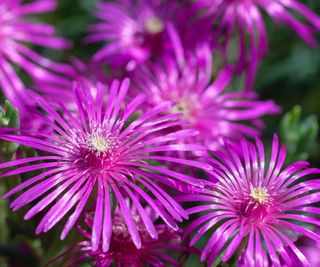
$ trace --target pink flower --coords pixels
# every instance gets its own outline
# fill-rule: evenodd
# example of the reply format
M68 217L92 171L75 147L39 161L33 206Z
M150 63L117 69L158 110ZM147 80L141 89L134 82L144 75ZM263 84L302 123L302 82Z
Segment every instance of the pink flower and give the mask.
M299 234L320 243L320 235L308 229L320 224L319 216L320 211L316 204L320 201L319 169L307 168L308 162L296 162L283 169L283 164L286 157L286 151L284 146L279 144L278 138L274 135L270 160L266 158L262 142L258 139L253 143L243 140L238 144L226 144L224 151L216 153L215 157L211 160L213 168L212 176L217 182L196 194L177 197L177 201L188 202L201 202L201 204L188 209L189 215L201 213L200 217L191 222L185 233L186 236L196 230L190 244L194 245L201 237L211 229L214 229L201 254L201 260L208 259L208 267L213 263L226 262L236 253L242 256L239 266L281 266L280 262L284 262L289 266L310 266L308 259L295 244L291 233ZM291 254L295 255L297 264Z
M169 21L173 21L174 17L178 10L176 4L159 0L139 0L135 1L119 0L113 3L101 1L99 0L96 15L102 21L92 26L91 25L92 34L88 36L87 40L91 42L102 41L108 42L94 55L94 60L101 62L110 62L116 65L126 64L128 69L134 68L136 64L144 61L152 56L157 55L163 51L166 44L165 40L166 30L166 26Z
M25 191L11 203L10 207L15 211L33 202L33 206L26 214L24 218L29 219L47 208L36 230L37 234L48 231L68 214L68 219L60 237L64 239L73 227L84 208L95 187L97 192L93 197L96 201L96 205L92 233L92 249L97 249L102 239L102 251L108 251L112 231L111 214L111 198L117 199L129 232L136 247L141 248L141 238L136 224L125 201L125 197L128 197L137 210L150 236L156 240L158 233L142 206L142 202L148 203L166 224L174 230L178 229L176 222L188 217L180 205L158 184L168 185L177 189L179 184L201 186L202 182L185 174L170 170L164 166L149 164L149 161L169 162L206 169L212 169L208 164L177 158L162 156L165 151L202 151L206 148L196 144L177 144L180 138L196 134L193 130L174 130L170 128L180 129L185 123L179 114L166 115L167 110L173 107L171 103L165 102L139 116L139 108L144 102L144 95L138 94L128 105L124 100L129 89L129 82L126 78L122 83L113 81L106 98L104 86L98 85L95 96L84 81L76 84L74 99L77 108L74 114L61 106L60 110L63 114L58 113L49 103L39 97L34 100L45 113L34 114L53 130L49 133L36 132L32 129L23 131L18 134L9 128L0 128L0 139L25 145L41 151L40 156L15 160L0 164L0 169L15 168L2 174L3 177L43 170L40 174L35 175L10 191L4 196L7 198L23 190ZM169 129L168 134L163 132Z
M265 115L278 113L280 109L272 100L268 101L257 100L256 94L252 92L236 91L229 90L230 85L233 75L233 73L230 67L223 68L211 82L213 72L212 59L212 55L208 44L198 45L196 49L192 50L185 50L180 41L180 39L173 27L169 25L168 27L175 54L168 54L156 63L150 63L139 66L132 74L133 83L136 89L147 95L147 102L151 108L165 101L171 101L176 104L171 111L171 114L182 113L184 119L190 123L184 127L198 131L199 135L186 138L190 141L206 145L209 149L213 150L218 149L225 138L236 141L243 136L254 137L259 134L264 125L260 117Z

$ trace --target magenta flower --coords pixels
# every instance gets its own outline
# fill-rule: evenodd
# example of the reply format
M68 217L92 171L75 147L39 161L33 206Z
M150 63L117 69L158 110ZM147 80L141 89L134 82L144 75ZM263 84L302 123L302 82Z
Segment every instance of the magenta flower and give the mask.
M223 46L224 54L228 57L228 52L232 43L232 37L236 29L238 36L238 67L240 72L244 68L249 70L248 77L247 88L251 89L254 79L257 66L260 60L267 52L268 46L268 42L263 15L260 9L262 9L272 17L276 23L285 24L294 30L304 41L313 46L317 43L313 35L315 31L320 31L320 17L305 5L296 0L226 0L222 1L212 0L197 0L193 7L196 9L203 9L206 15L205 21L207 21L209 16L218 25L214 33L214 40L219 40L224 35ZM308 24L301 23L292 13L296 13L304 18Z
M98 85L95 96L84 81L78 84L75 90L75 102L77 106L77 114L72 114L62 106L63 116L54 110L49 104L40 98L36 99L42 109L47 115L37 114L53 130L51 134L22 130L20 135L14 134L12 128L0 129L0 139L25 145L42 151L41 156L15 160L0 165L0 169L15 167L1 175L2 177L27 173L38 170L44 171L32 177L10 191L3 197L7 198L26 188L26 190L11 203L10 207L15 211L33 202L33 206L26 214L24 218L29 219L43 210L48 209L36 229L36 233L47 232L63 218L70 214L61 235L62 240L75 224L95 187L97 187L96 204L92 236L92 246L95 251L101 238L103 252L109 249L112 226L111 219L111 199L117 199L129 232L136 247L141 248L141 240L136 224L129 211L125 198L127 196L136 208L151 238L157 238L157 231L140 203L145 202L173 229L177 229L176 222L188 217L186 212L159 186L158 182L174 187L180 184L200 186L199 180L168 169L164 166L147 164L149 160L167 162L209 169L208 164L176 158L172 158L160 155L166 151L192 151L205 150L203 146L192 144L178 145L176 141L182 137L197 134L191 130L173 130L173 128L181 129L185 122L180 120L180 114L164 115L172 105L168 102L160 104L132 121L132 115L137 115L137 111L144 100L144 95L138 95L126 106L124 102L129 86L129 80L121 82L113 81L107 98L104 92L104 88Z
M132 69L137 63L142 62L149 58L162 52L166 45L165 33L167 23L173 19L174 15L178 10L175 4L159 0L139 0L135 1L123 0L119 0L114 3L99 1L98 3L96 15L102 21L90 27L93 32L86 40L90 42L103 41L108 43L94 56L95 61L103 62L107 61L118 65L127 64L127 69Z
M142 244L140 249L136 248L132 240L123 217L116 211L113 220L112 233L110 247L107 253L100 248L97 250L93 250L90 241L92 235L82 228L78 227L79 232L88 240L77 243L58 257L49 262L47 266L51 266L59 262L59 266L77 266L82 262L90 261L95 267L124 266L134 266L138 267L147 266L159 267L172 266L183 266L173 257L182 254L189 254L195 250L187 247L182 244L181 231L174 231L164 224L156 224L155 229L158 234L158 239L154 240L150 238L141 220L137 220L138 230L141 237ZM91 228L93 224L93 218L86 214L86 224Z
M14 0L10 1L4 0L0 0L0 11L1 15L0 22L0 86L5 96L14 106L18 108L22 117L22 126L24 126L24 120L31 120L28 116L28 105L30 100L22 81L15 71L13 65L17 65L26 72L35 80L54 80L61 83L65 81L51 72L54 71L61 73L70 71L70 67L66 65L53 62L34 51L25 43L57 49L63 49L69 46L69 42L54 36L54 29L51 25L33 22L27 18L28 15L50 11L56 9L56 1L52 0L39 0L24 4L19 1ZM49 72L46 68L50 68Z
M203 204L188 209L189 215L201 213L200 217L193 221L186 230L185 236L197 230L190 243L193 246L201 237L211 229L214 229L201 254L201 260L208 259L208 266L221 261L226 262L234 255L242 255L241 266L281 266L280 261L285 262L287 266L306 266L310 265L307 259L293 242L291 233L297 233L320 243L320 236L309 229L320 224L319 216L320 211L316 203L320 201L320 186L319 179L312 176L320 173L320 169L308 168L308 162L296 162L283 169L283 164L286 157L286 151L283 145L279 146L278 138L274 135L270 161L266 159L263 144L258 138L254 144L244 140L234 145L226 144L226 149L222 152L216 153L216 157L211 160L213 168L212 177L218 182L210 187L203 189L202 193L178 197L178 200L185 202L198 201ZM291 254L295 255L299 263L294 265Z
M181 43L173 27L168 26L175 53L175 55L169 54L156 64L142 65L138 67L133 74L132 78L137 90L141 91L147 95L147 103L152 107L164 101L171 101L177 104L171 111L171 115L180 112L189 123L185 128L194 129L201 134L188 138L194 142L204 144L210 149L214 150L220 147L221 141L225 138L236 140L243 136L253 137L259 134L263 126L261 117L268 114L274 114L280 111L279 107L272 101L258 101L256 95L252 92L230 91L228 87L232 78L232 72L229 67L225 67L217 76L212 83L211 79L213 71L212 62L212 54L208 45L203 44L193 51L193 50L184 51Z

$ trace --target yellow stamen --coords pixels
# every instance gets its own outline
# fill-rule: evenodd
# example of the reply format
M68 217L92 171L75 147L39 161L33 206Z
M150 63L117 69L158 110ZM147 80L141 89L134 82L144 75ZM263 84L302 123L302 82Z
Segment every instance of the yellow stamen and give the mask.
M255 201L261 204L263 204L267 202L269 195L266 188L259 187L257 188L252 187L250 191L250 197Z
M152 17L148 19L145 24L145 27L148 32L152 34L156 34L162 32L164 28L164 24L163 23L159 18L155 17Z
M107 152L110 146L109 142L103 136L99 135L92 135L89 140L92 150L94 150L99 153L102 153Z

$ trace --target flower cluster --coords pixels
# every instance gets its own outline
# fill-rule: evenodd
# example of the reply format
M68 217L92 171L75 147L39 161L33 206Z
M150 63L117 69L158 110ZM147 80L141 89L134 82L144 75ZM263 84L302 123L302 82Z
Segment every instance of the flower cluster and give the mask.
M53 259L46 258L47 266L78 266L86 261L97 267L115 266L184 266L188 255L194 255L209 266L221 264L241 266L317 266L319 261L311 256L320 251L320 194L319 169L309 167L307 161L286 162L286 150L275 133L271 145L263 144L261 136L265 127L264 116L279 114L282 109L272 100L262 99L253 89L257 67L267 53L267 31L261 9L265 10L274 20L290 27L308 44L316 46L315 34L320 28L320 18L308 7L296 0L192 0L188 1L150 0L98 0L92 19L99 20L87 28L89 33L82 44L89 47L93 42L102 45L89 60L70 56L69 62L54 62L40 53L39 46L63 50L69 47L71 42L55 36L53 25L35 22L31 15L53 10L58 6L55 0L18 1L0 0L0 91L19 111L15 111L7 102L5 112L0 105L0 145L5 146L0 155L0 178L18 178L18 183L2 196L10 201L9 207L14 211L25 209L24 219L37 221L35 233L41 236L55 227L62 226L60 237L68 248ZM236 60L231 60L230 47L236 43ZM78 241L70 245L68 238L70 231ZM301 22L293 16L297 12L307 23ZM241 84L238 79L243 73L247 77ZM20 111L21 128L16 120ZM219 61L212 54L220 54Z

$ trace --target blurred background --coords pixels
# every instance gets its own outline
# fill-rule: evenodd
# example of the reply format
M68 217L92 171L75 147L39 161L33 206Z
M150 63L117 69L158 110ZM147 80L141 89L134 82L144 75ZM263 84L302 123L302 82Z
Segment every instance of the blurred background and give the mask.
M254 89L264 99L274 99L283 109L283 113L278 116L266 118L266 130L263 137L266 142L270 142L273 133L278 133L287 146L289 154L288 161L308 159L315 168L320 166L320 153L318 125L320 114L320 49L307 47L288 27L275 24L269 17L265 15L269 38L269 54L262 63L259 69ZM0 267L21 267L28 266L32 267L43 266L49 260L56 256L70 244L77 240L77 235L75 231L67 238L66 242L62 242L58 239L61 228L57 227L52 231L39 237L34 234L34 230L37 223L37 219L27 221L23 220L24 209L14 213L8 209L8 202L0 199ZM73 48L64 52L38 48L34 48L52 60L65 61L71 54L82 59L89 59L100 46L99 44L84 45L83 40L87 32L88 25L95 22L95 18L91 15L95 7L95 0L59 0L59 8L54 12L48 14L35 16L37 20L53 24L57 29L57 34L73 41ZM15 176L9 181L0 181L0 195L4 194L8 188L15 184ZM304 2L320 15L320 6L319 1L311 0ZM185 266L199 266L199 260L194 256L189 259ZM34 153L27 149L25 153ZM5 101L2 96L1 102ZM25 75L20 71L20 75Z

